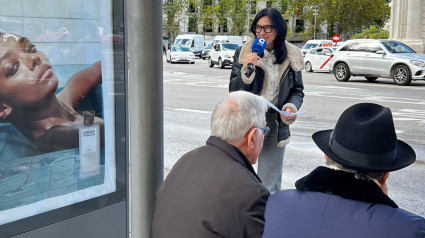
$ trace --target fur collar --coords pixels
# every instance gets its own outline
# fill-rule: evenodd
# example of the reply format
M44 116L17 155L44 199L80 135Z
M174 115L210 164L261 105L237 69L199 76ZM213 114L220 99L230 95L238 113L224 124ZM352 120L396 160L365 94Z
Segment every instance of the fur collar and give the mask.
M342 171L335 170L321 166L312 171L310 174L298 180L295 185L297 190L304 191L320 192L323 193L340 196L347 199L360 201L370 203L386 204L394 208L398 207L395 202L391 200L388 196L384 194L379 186L372 181L362 181L354 178L354 174Z
M300 71L304 69L304 61L301 50L299 48L292 44L287 41L285 41L286 46L288 53L287 59L280 65L279 66L279 75L282 75L287 66L290 65L293 70L296 71ZM254 39L253 37L252 39L245 43L242 47L241 51L239 55L238 61L240 64L244 64L245 58L247 54L252 53L252 46ZM261 67L266 64L262 58L258 63L257 66L265 70L265 67Z

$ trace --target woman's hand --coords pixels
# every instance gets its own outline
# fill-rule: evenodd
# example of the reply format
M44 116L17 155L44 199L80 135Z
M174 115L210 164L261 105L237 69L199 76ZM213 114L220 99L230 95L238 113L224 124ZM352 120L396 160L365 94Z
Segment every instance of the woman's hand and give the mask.
M255 67L257 64L257 63L261 58L255 53L249 53L251 54L247 54L245 58L245 67L247 67L250 63L254 65Z
M286 116L282 114L280 114L280 115L283 121L284 120L290 120L294 119L295 116ZM293 109L289 107L288 107L283 111L290 113L294 113Z

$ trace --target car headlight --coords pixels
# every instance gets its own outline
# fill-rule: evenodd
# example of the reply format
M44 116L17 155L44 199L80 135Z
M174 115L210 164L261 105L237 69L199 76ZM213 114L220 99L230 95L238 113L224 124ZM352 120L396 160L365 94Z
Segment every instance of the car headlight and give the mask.
M224 53L224 56L227 57L231 57L231 54L227 53Z
M414 65L417 66L421 67L425 67L425 62L424 61L414 60L409 61Z

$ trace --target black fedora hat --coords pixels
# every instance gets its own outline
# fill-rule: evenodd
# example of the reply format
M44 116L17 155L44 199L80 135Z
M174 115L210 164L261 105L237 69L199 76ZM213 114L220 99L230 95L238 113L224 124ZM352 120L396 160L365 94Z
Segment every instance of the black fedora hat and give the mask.
M331 159L341 164L345 167L359 171L382 172L387 172L397 170L405 167L415 162L416 155L413 149L406 143L397 139L391 112L389 108L377 104L369 103L360 103L350 107L344 111L338 120L334 130L330 130L318 131L312 135L313 140L322 151Z

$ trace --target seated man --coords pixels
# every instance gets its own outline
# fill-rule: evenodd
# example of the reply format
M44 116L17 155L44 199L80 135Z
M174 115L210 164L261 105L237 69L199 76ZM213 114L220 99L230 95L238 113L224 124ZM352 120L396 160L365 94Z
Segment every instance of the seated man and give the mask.
M264 211L269 192L262 184L251 164L255 164L262 147L265 134L270 130L266 127L265 114L267 106L262 97L243 91L229 93L214 109L211 119L211 135L205 145L185 154L174 166L156 195L156 201L151 230L151 238L165 238L174 237L178 238L229 237L261 237L264 226Z
M397 139L392 116L390 109L376 104L366 103L360 103L349 108L342 114L337 123L334 130L327 130L314 133L312 137L314 141L325 154L327 167L318 167L309 174L295 182L296 190L286 190L271 196L267 204L265 216L265 231L263 237L287 237L296 238L300 237L353 238L375 238L379 237L392 238L402 238L425 237L425 220L421 217L399 208L388 196L386 182L390 171L398 170L414 163L416 156L414 150L407 144Z

